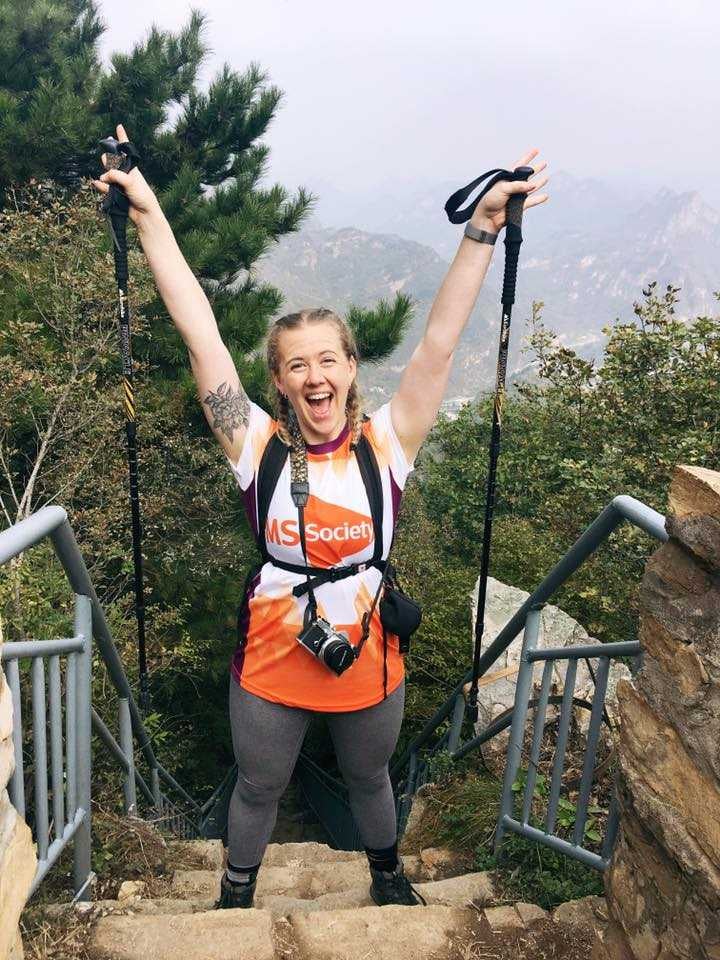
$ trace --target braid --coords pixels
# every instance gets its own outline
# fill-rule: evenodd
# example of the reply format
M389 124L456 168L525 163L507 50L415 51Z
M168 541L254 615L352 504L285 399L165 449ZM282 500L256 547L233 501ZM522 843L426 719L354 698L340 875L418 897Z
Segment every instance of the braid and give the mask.
M289 415L289 404L286 396L277 390L274 399L274 405L277 411L278 428L277 433L283 443L288 447L292 447L292 439L290 434Z
M359 441L362 429L363 416L362 415L362 402L359 389L356 380L351 385L348 394L346 405L346 412L351 440L351 446L356 446Z

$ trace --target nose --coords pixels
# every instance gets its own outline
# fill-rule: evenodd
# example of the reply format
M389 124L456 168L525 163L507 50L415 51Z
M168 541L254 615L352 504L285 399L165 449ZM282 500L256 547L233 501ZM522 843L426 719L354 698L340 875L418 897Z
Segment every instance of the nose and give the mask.
M319 363L311 362L308 367L307 378L307 382L314 385L324 381L324 374Z

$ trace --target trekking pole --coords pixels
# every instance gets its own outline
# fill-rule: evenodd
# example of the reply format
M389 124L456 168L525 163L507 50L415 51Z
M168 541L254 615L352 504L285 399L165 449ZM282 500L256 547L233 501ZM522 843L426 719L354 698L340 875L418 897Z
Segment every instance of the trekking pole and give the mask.
M499 457L512 306L514 302L519 253L522 240L521 228L525 194L519 193L510 196L506 205L505 258L500 336L490 444L483 533L481 564L475 627L475 641L472 678L467 704L473 726L477 721L478 713L477 701L479 665L485 622L485 612L493 517L495 502L497 466ZM526 181L535 172L531 166L521 166L512 171L493 169L450 197L445 208L452 223L459 223L470 219L480 199L499 180ZM462 212L457 210L479 183L491 174L495 174L472 204Z
M125 424L128 457L134 573L135 602L138 636L138 652L140 695L140 709L146 715L150 710L150 700L146 656L144 590L142 559L142 534L138 485L136 426L129 310L127 294L129 272L126 234L130 203L123 189L114 183L109 183L109 191L100 205L107 220L113 244L116 282L118 290L118 318L124 392ZM98 142L106 154L106 166L128 173L136 166L140 154L130 142L119 142L112 136Z

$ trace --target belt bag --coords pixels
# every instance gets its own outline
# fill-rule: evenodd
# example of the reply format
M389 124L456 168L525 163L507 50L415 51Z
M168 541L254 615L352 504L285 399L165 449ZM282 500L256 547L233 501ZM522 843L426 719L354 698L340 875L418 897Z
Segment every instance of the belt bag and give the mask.
M403 592L396 582L386 583L382 598L379 604L379 614L384 630L397 635L399 639L399 652L404 655L409 651L411 635L418 629L422 619L422 613L420 605Z

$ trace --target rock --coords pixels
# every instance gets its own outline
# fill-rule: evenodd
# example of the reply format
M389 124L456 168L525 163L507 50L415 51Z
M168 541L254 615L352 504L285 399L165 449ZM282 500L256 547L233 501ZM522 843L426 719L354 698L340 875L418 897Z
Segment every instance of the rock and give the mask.
M425 898L428 904L441 904L462 907L472 904L479 906L489 903L494 899L494 890L490 875L484 872L458 876L430 882L413 884L419 893Z
M91 955L98 960L139 960L143 958L159 960L231 960L246 957L255 960L274 960L275 955L270 914L256 909L213 911L188 915L136 916L110 916L99 919L94 928L91 943Z
M409 838L413 831L419 824L423 818L427 806L427 802L424 795L431 788L432 784L426 783L421 786L414 795L407 821L403 838ZM401 841L401 851L403 847L403 841Z
M553 910L552 917L555 922L586 928L594 926L596 927L603 923L607 922L607 906L604 898L593 896L588 896L560 904Z
M14 755L14 747L11 736L3 740L0 740L0 790L5 788L8 783L14 771L15 766Z
M213 910L215 901L211 899L186 899L157 898L152 899L100 900L88 902L48 904L43 907L43 915L55 919L71 911L81 914L92 913L97 917L113 914L128 915L153 915L198 913Z
M369 882L363 886L339 892L329 893L313 899L302 899L279 895L270 895L257 898L257 906L270 912L274 917L283 916L289 916L294 913L302 912L307 913L322 910L337 910L376 906L369 896Z
M666 525L669 535L678 540L697 557L720 570L720 473L699 467L681 466L674 471L669 498L669 510Z
M177 856L190 858L209 870L222 870L224 866L224 851L221 839L211 840L169 841L168 846L170 857Z
M522 632L510 645L484 677L478 690L478 720L475 731L480 732L495 718L513 707L523 639ZM484 642L486 649L530 594L489 577L486 607ZM596 642L577 621L554 605L545 605L541 615L541 628L538 644L539 648L571 646ZM574 696L591 700L594 690L594 683L584 661L578 661ZM615 709L614 692L619 678L630 675L627 666L611 663L606 708L612 719ZM558 661L553 670L552 694L559 695L563 692L566 661ZM493 751L505 750L510 732L506 731L492 739ZM590 712L579 708L576 712L581 731L588 728ZM537 663L534 672L534 683L538 691L544 663ZM476 615L477 582L471 597L472 606L473 638ZM550 704L547 714L548 719L556 715L558 709Z
M693 760L710 776L720 780L720 619L720 574L713 574L695 562L680 545L671 541L659 549L647 563L639 603L641 615L640 637L644 651L643 665L637 676L636 684L641 695L657 714L669 722L682 739Z
M430 847L422 850L419 856L426 878L430 880L443 879L463 873L468 865L468 856L464 853L443 848Z
M306 895L312 899L327 894L340 892L355 887L369 886L371 880L367 860L364 856L362 860L341 862L326 865L320 864L306 868L305 876L310 879Z
M145 882L128 880L123 882L120 887L117 896L117 900L121 902L133 899L138 899L144 896L147 886Z
M514 906L524 925L528 927L547 918L548 914L544 909L534 904L522 902L516 902Z
M484 909L484 915L492 931L495 932L511 929L522 929L524 925L523 919L513 906L499 906Z
M375 960L434 960L446 952L451 939L466 933L470 928L475 916L474 911L438 906L419 908L396 906L375 907L358 910L332 910L307 914L294 912L289 919L293 933L303 956L317 960L357 960L362 957L371 957Z
M37 861L30 830L11 804L6 790L0 787L0 957L9 956L11 948L17 953L18 933L18 921L35 874Z
M618 684L621 830L605 880L609 922L596 936L593 960L720 960L720 565L720 473L685 466L675 471L670 499L671 513L666 525L671 538L648 561L639 596L640 636L644 648L643 663L633 681Z
M263 868L270 866L284 866L291 862L302 861L307 864L314 863L331 863L360 860L366 860L364 852L339 850L334 849L325 844L313 842L292 843L274 844L268 844L263 860Z
M258 875L256 896L280 895L304 899L318 897L328 893L334 893L365 884L369 886L370 878L366 857L355 860L307 864L303 859L287 859L286 866L262 866ZM177 870L174 874L171 888L174 895L178 897L203 898L217 897L219 890L221 871Z
M622 765L624 780L633 797L633 807L650 833L670 851L682 874L689 873L703 895L720 904L720 783L714 778L709 777L693 762L676 731L655 714L632 684L622 684L619 691L622 723L620 734Z
M636 960L632 953L621 929L617 924L611 923L608 927L596 933L591 960Z

